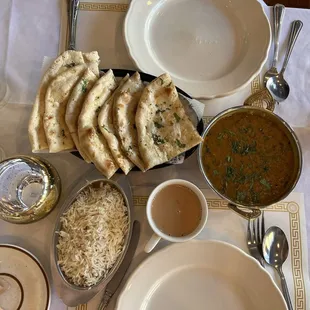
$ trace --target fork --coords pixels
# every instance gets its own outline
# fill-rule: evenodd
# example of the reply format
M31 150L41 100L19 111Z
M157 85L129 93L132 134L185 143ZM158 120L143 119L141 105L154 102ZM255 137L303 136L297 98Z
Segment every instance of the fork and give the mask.
M265 234L265 228L264 211L262 211L262 214L261 221L259 217L257 219L251 220L248 221L247 234L247 244L250 254L260 263L262 267L265 267L265 262L262 255L262 246L263 238Z

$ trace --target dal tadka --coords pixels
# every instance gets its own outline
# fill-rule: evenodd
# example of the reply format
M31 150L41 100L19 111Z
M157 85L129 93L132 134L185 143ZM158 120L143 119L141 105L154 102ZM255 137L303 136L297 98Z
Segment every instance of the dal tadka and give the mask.
M204 140L202 156L203 166L208 179L217 190L226 197L238 203L245 205L266 205L280 198L291 184L295 165L293 148L289 139L283 130L268 118L256 115L241 113L234 114L220 119L211 127Z

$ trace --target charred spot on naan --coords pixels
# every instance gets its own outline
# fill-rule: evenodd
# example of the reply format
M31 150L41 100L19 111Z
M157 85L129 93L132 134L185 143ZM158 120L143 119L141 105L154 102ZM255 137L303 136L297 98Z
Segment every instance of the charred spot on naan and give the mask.
M86 132L86 136L90 137L88 138L93 138L95 136L96 132L96 130L92 127L90 128L88 128Z
M173 88L169 86L170 87L165 87L163 88L159 91L155 93L154 98L157 100L161 98L164 98L172 96L173 92Z
M113 168L115 167L115 163L114 165L113 161L109 160L105 160L104 162L104 166L108 168L108 169Z

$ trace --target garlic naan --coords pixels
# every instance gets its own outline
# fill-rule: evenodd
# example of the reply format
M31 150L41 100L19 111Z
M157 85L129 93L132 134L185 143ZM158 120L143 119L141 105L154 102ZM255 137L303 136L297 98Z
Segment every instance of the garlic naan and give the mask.
M78 128L79 141L81 146L88 157L94 164L99 171L109 178L117 171L118 167L110 151L108 144L100 130L98 124L98 115L102 106L104 105L117 86L117 84L112 70L110 70L102 76L95 84L86 97L82 110L79 117Z
M136 130L135 118L137 106L141 96L144 86L142 81L138 72L134 73L126 83L120 88L119 92L115 95L113 108L114 112L113 114L114 116L113 120L115 129L118 133L120 140L122 144L123 150L131 161L143 171L145 170L143 162L139 151L137 129Z
M83 74L86 68L85 64L81 64L68 69L60 74L52 81L47 90L45 102L45 110L43 122L45 133L49 148L49 152L54 153L67 150L72 150L75 146L65 121L65 116L67 104L72 90Z
M93 51L88 53L83 53L83 57L84 61L89 69L95 74L98 79L99 77L99 67L100 59L97 51Z
M180 154L190 149L202 141L201 137L186 114L182 104L179 99L177 91L169 75L163 74L146 86L142 94L138 107L136 115L136 123L139 141L139 148L146 170L155 166L166 162Z
M107 142L109 146L111 152L115 160L119 166L124 172L127 175L130 170L135 166L126 156L122 148L119 140L114 129L113 120L113 107L114 99L115 95L123 85L129 78L128 73L120 82L119 86L116 90L108 100L102 107L98 117L98 121L99 127Z
M80 145L78 134L78 119L82 109L83 103L89 91L94 85L98 78L88 67L84 73L82 77L76 85L73 90L69 99L66 110L65 120L69 130L70 134L77 149L85 161L89 163L90 161L86 153Z
M41 81L40 85L33 107L28 127L28 131L29 139L31 144L32 152L39 152L44 150L48 148L48 144L47 142L43 124L43 120L45 109L45 102L46 92L49 85L52 80L59 74L71 67L77 65L86 63L87 67L88 65L94 73L99 76L99 70L98 66L100 61L99 56L97 52L92 52L84 54L79 51L66 51L58 57L44 75Z

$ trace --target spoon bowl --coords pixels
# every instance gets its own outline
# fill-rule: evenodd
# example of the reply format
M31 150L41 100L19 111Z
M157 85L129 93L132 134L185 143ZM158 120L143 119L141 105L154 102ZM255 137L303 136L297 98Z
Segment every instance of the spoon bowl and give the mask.
M281 279L282 291L287 304L288 310L293 310L288 288L282 269L282 265L286 260L288 256L289 248L288 242L285 233L278 227L274 226L269 228L265 234L263 241L262 249L264 258L267 263L276 269Z
M264 237L263 244L263 254L265 261L276 269L282 266L282 265L286 260L288 256L289 249L288 242L284 233L279 227L274 226L274 227L269 228Z
M281 73L269 78L266 84L266 87L277 102L281 102L287 99L289 95L290 91L290 88L288 84Z

